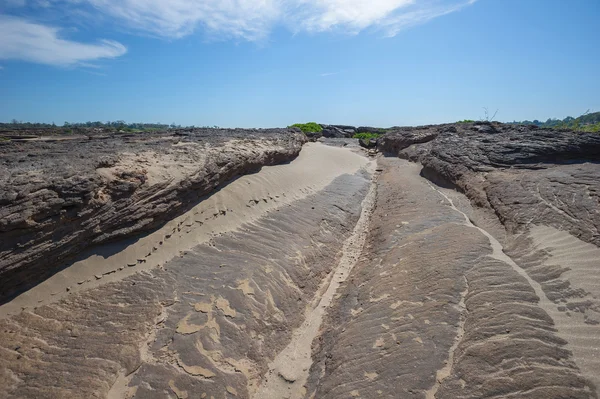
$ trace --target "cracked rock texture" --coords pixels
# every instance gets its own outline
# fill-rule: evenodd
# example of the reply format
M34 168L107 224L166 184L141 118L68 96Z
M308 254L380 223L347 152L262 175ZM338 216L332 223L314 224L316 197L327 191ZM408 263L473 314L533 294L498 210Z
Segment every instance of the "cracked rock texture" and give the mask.
M148 231L180 214L224 183L240 175L257 171L260 167L290 161L299 153L306 137L297 131L284 129L256 130L195 129L188 131L80 137L48 140L42 139L2 142L0 156L0 301L4 301L36 284L56 271L63 262L90 246Z
M421 163L424 167L423 176L442 184L450 184L464 192L476 206L491 209L510 233L520 232L527 224L542 224L568 231L576 237L600 246L600 178L600 134L541 129L531 126L518 126L479 122L471 124L457 124L398 129L384 136L379 143L379 149L384 152Z

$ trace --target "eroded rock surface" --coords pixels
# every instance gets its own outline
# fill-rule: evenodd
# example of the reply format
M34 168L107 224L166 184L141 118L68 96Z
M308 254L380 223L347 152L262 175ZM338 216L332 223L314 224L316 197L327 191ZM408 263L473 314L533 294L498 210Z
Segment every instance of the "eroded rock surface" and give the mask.
M504 245L504 251L523 272L532 287L536 287L540 305L549 318L549 322L572 356L572 360L591 387L600 385L600 330L598 326L600 319L600 254L598 247L600 243L600 135L594 134L540 129L533 127L483 123L404 128L388 135L378 143L381 150L420 163L423 167L420 175L437 184L464 192L474 206L468 214L476 224L485 228L495 222L501 227L489 229ZM525 393L541 397L554 397L558 391L531 388ZM445 391L450 385L443 385L439 392L454 395L459 393L458 387L466 384L455 379L453 391ZM499 384L498 389L505 390L507 381ZM460 370L463 366L458 364L456 370Z
M93 136L70 140L41 141L37 140L3 143L0 162L0 302L37 283L56 271L62 262L90 246L148 231L180 214L225 182L237 176L256 171L261 167L289 161L296 157L306 139L301 133L289 130L233 130L198 129L174 134L146 133L133 135Z
M116 397L161 398L169 397L249 398L271 360L287 344L293 330L302 323L304 311L325 278L337 262L344 239L351 233L360 213L360 204L371 182L366 173L341 176L320 192L285 206L236 231L214 237L210 242L196 246L165 265L86 292L73 294L59 302L21 313L0 322L0 373L2 398L67 398Z
M600 136L489 123L471 123L394 129L377 142L379 150L393 156L378 159L376 183L371 180L372 163L341 140L337 148L312 143L289 165L267 168L256 175L242 177L198 204L198 196L231 176L294 157L305 140L296 130L255 132L256 137L151 136L147 142L121 137L115 157L106 159L106 150L82 161L81 176L96 176L82 184L71 168L57 193L65 193L55 207L49 185L9 204L56 212L47 217L3 218L14 226L7 237L38 231L29 244L1 252L0 260L22 265L45 254L53 258L90 242L112 240L147 229L162 217L169 218L198 205L114 255L88 263L88 270L56 273L57 285L49 284L49 300L36 304L36 287L20 297L28 306L13 306L0 323L0 397L15 398L271 398L577 398L597 398L600 381L600 202ZM35 173L9 176L22 186L48 165L41 163ZM94 139L57 148L95 148ZM85 273L78 287L60 285ZM109 229L94 231L98 219ZM23 142L18 145L55 145ZM58 285L61 295L51 292Z
M600 134L540 129L532 127L482 123L407 128L389 133L380 140L379 146L381 151L421 163L425 168L424 175L432 180L442 184L451 184L463 191L475 205L491 209L512 234L528 224L543 224L566 230L585 241L600 245L600 213L598 209L600 190Z
M379 167L384 170L378 180L378 194L369 237L364 255L340 290L338 299L329 313L323 334L316 345L308 392L318 398L458 398L510 397L535 398L595 398L594 387L583 375L573 359L567 341L558 336L553 320L543 308L542 299L517 265L499 250L498 242L474 226L449 200L443 190L419 176L420 167L402 160L380 160Z

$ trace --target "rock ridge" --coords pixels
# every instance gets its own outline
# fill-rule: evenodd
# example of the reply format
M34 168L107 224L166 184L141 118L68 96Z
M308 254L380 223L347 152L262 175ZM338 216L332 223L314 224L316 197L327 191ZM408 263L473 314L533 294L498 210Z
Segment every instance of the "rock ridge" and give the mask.
M3 143L0 165L0 302L4 302L53 274L61 264L90 246L139 234L153 229L183 212L224 183L240 175L255 172L263 166L288 162L297 156L306 140L304 135L292 129L194 129L186 131L80 137L49 141L37 139Z
M567 230L578 238L600 246L600 215L598 211L600 186L597 177L600 172L600 135L563 130L541 129L534 126L519 126L496 123L477 122L395 129L378 140L378 148L382 152L420 163L424 166L423 175L439 184L449 185L465 193L476 206L490 210L494 213L510 233L518 233L531 224L544 224Z

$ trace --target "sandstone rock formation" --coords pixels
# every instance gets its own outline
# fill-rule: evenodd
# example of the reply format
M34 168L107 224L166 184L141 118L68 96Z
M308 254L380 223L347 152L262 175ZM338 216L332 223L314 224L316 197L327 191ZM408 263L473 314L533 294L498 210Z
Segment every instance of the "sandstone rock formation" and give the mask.
M360 148L356 140L329 138L311 144L298 130L222 131L178 131L171 134L3 142L0 164L8 173L0 175L0 272L4 297L46 277L60 261L95 245L62 271L0 307L0 398L253 398L366 398L477 399L482 398L597 399L600 385L600 135L480 122L391 129L374 143L387 157ZM375 128L322 126L332 138ZM255 174L232 178L282 161Z
M297 155L306 139L301 133L285 130L231 130L197 129L189 132L139 134L81 137L68 140L3 142L0 160L0 302L53 274L62 262L90 246L136 234L152 229L179 214L224 183L237 176L258 170L262 166L290 161Z
M361 201L371 185L366 158L343 149L314 144L291 164L267 168L256 174L239 178L222 189L187 212L185 218L173 225L169 224L132 246L145 246L150 251L141 264L126 265L107 259L110 268L92 288L75 291L42 305L37 303L0 321L0 398L167 398L247 398L253 396L273 357L287 345L292 334L304 321L304 314L341 256L342 244L351 233L361 211ZM176 255L164 263L157 261L170 247ZM225 232L216 232L219 226L227 227Z
M596 394L594 390L600 385L600 291L598 284L600 277L600 136L596 134L540 129L533 126L515 126L480 122L474 123L400 129L385 136L379 143L380 150L422 164L421 175L439 186L454 189L465 194L474 207L467 212L477 227L486 229L502 244L506 262L514 266L521 276L526 278L538 297L533 299L543 311L540 317L549 318L547 328L553 328L567 351L561 355L555 354L554 358L563 362L570 357L587 381L588 388L578 394L561 392L560 388L531 387L527 390L495 379L496 389L505 395L518 388L520 397L576 397ZM475 365L468 372L464 360L453 363L450 375L439 388L439 397L453 397L471 392L464 397L486 397L492 395L470 385L467 378L471 372L483 383L483 364ZM468 352L469 334L479 335L483 326L474 324L470 333L467 320L464 335L456 349L460 356L481 356L487 363L494 355ZM470 306L467 295L465 318L482 311L480 305ZM489 307L494 296L505 295L490 287L490 297L483 304ZM541 332L532 333L532 338L550 342ZM512 334L516 322L507 321L503 323ZM513 291L504 301L515 301L519 295ZM500 349L498 356L511 357L508 352ZM513 316L519 311L511 306L509 313ZM509 377L522 385L526 380ZM468 281L474 269L464 274ZM540 349L532 349L536 356L542 353ZM532 368L524 368L523 372L532 373ZM550 377L550 381L559 381L558 377ZM498 273L492 268L485 273ZM506 285L497 280L494 285ZM532 350L521 347L520 352ZM478 344L478 351L486 347Z
M421 163L424 167L423 175L439 182L453 185L465 193L475 205L492 210L511 233L515 233L528 224L544 224L567 230L582 240L600 245L600 214L598 208L600 181L597 177L600 171L600 134L540 129L534 126L516 126L481 123L432 126L396 130L384 136L379 143L379 150Z
M574 361L566 341L556 334L553 320L539 304L539 294L509 258L503 254L497 241L473 225L451 200L460 201L460 195L441 189L419 176L420 167L398 159L383 159L378 162L383 174L378 179L378 193L369 236L362 257L340 289L336 300L325 321L322 335L316 343L307 397L324 398L512 398L595 398L594 385L584 377ZM460 206L470 213L468 202Z

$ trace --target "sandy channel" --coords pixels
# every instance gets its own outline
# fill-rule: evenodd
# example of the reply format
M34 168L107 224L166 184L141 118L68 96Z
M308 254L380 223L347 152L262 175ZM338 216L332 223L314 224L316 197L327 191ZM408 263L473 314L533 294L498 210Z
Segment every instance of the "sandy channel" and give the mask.
M238 178L199 203L195 207L151 233L132 240L99 246L79 256L73 263L40 284L0 307L0 319L25 310L56 302L68 295L122 279L139 271L163 266L168 261L188 250L217 236L240 228L243 224L251 222L270 212L322 190L337 177L344 174L353 174L368 167L371 161L364 156L345 148L338 148L310 142L304 146L299 156L289 164L263 167L260 172Z

